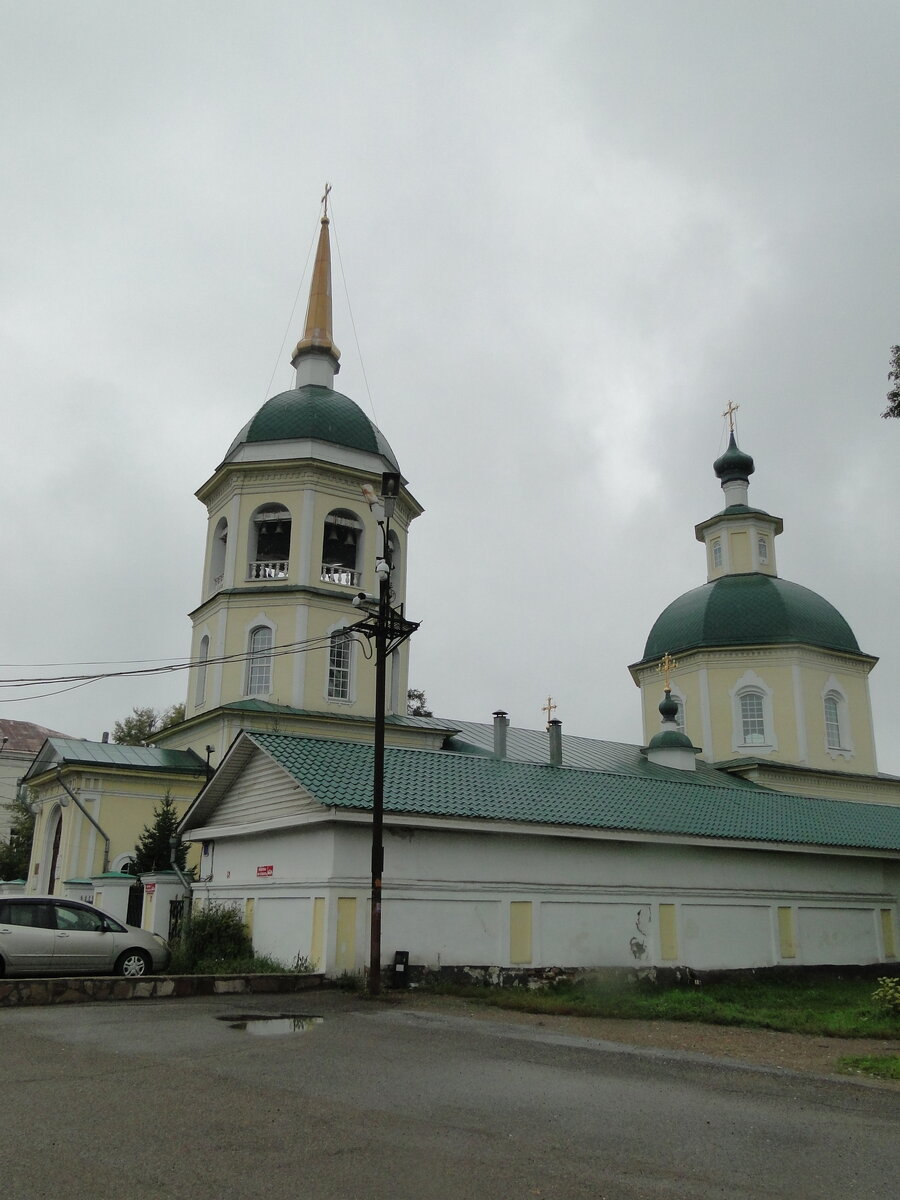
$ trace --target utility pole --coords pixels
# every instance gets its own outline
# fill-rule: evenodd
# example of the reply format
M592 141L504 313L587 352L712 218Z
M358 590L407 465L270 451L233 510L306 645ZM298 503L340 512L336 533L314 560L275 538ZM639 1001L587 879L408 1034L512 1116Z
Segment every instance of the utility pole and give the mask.
M376 497L371 487L364 488L363 493L378 523L382 538L381 553L376 562L376 576L379 582L378 598L360 592L352 603L370 614L368 618L350 628L374 640L376 669L371 867L371 900L368 993L374 997L381 991L381 927L382 907L384 778L387 663L389 656L418 628L418 624L405 619L402 610L392 608L390 524L400 486L400 473L387 472L382 475L382 496Z

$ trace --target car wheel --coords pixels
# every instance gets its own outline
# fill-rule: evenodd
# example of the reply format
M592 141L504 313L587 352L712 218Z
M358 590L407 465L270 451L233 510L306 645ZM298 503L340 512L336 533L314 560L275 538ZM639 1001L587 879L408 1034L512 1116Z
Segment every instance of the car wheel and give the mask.
M144 952L139 950L130 950L123 953L116 962L115 973L122 976L131 978L140 977L151 972L152 964L150 957Z

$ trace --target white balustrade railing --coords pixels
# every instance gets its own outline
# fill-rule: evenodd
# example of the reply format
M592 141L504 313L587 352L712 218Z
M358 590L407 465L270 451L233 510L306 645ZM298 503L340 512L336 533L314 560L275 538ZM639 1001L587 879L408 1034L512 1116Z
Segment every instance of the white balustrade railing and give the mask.
M339 564L333 564L323 563L320 578L324 582L334 583L346 586L359 587L361 582L361 573Z
M288 577L289 562L281 560L258 560L249 562L248 571L248 580L261 580L284 579Z

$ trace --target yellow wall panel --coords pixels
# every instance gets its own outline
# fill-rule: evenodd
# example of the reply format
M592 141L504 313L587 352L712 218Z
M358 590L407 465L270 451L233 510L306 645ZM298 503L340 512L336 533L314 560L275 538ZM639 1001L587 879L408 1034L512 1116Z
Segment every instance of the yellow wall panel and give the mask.
M793 910L788 906L779 906L778 913L779 952L781 958L796 958L796 943Z
M510 963L515 964L531 964L533 960L532 935L532 901L511 901L510 906L509 918L510 940Z
M662 959L668 961L678 960L678 946L676 916L676 905L668 903L659 905L660 952Z

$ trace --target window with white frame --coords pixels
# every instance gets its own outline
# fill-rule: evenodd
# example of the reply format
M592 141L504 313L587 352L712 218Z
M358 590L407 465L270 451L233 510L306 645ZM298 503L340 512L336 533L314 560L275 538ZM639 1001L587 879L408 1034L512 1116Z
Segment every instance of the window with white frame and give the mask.
M349 700L351 681L351 654L352 638L345 630L337 630L331 634L329 653L327 696L333 700Z
M272 662L271 651L273 643L272 629L267 626L258 626L251 631L248 642L248 655L245 694L249 696L270 694L271 689L271 670Z
M717 539L712 542L712 562L714 568L719 568L722 566L723 558L721 541Z
M198 652L195 698L195 705L201 705L205 698L207 671L207 663L209 651L209 635L204 635L201 639Z
M744 691L739 698L742 742L746 745L761 745L766 743L765 712L763 695L755 691Z
M672 699L678 708L675 717L675 721L679 731L684 733L685 729L685 724L684 703L682 698L673 694Z
M758 538L757 548L758 546L758 559L760 564L768 564L768 546L766 538L762 536Z
M833 692L829 692L824 698L824 711L827 749L844 749L844 734L842 716L842 697Z

